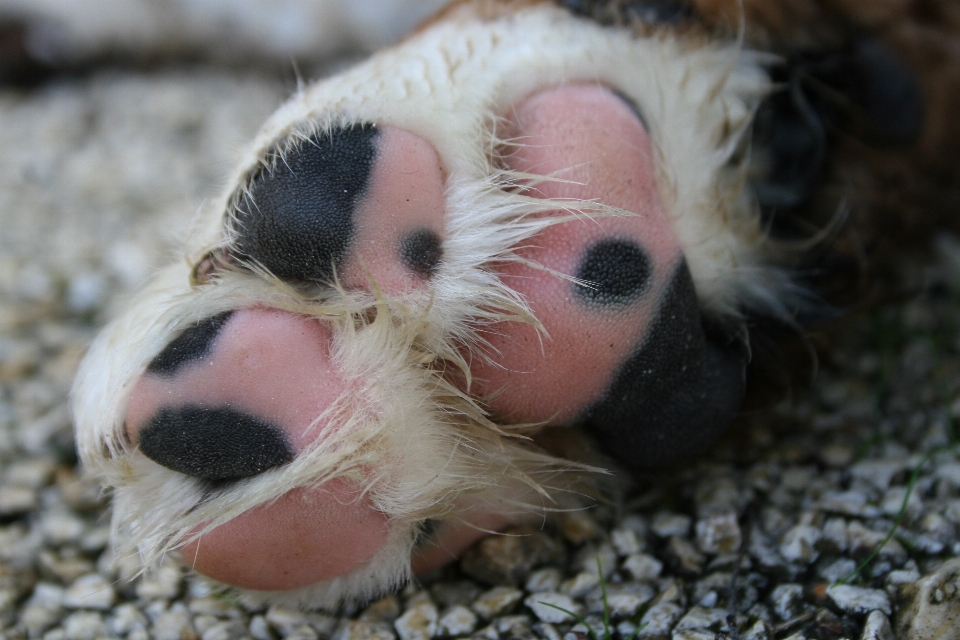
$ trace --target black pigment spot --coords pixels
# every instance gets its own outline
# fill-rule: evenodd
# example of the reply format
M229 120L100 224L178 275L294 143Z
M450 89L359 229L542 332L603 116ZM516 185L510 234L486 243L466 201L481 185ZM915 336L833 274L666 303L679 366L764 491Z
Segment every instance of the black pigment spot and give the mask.
M400 240L400 254L405 265L410 269L422 277L429 277L433 275L442 260L443 252L441 239L435 232L429 229L423 228L408 233Z
M356 124L317 134L285 152L272 169L263 171L253 179L237 210L238 251L242 257L255 260L281 279L330 282L345 257L354 234L353 214L356 204L367 188L376 157L376 139L380 131L373 124Z
M191 405L174 408L161 408L139 434L139 448L145 455L159 464L174 471L196 478L213 481L235 480L255 476L271 468L292 462L293 452L282 431L271 424L228 407L210 409Z
M574 285L574 292L583 303L594 305L624 305L635 301L648 289L652 273L651 261L644 250L634 242L617 239L606 239L598 242L587 250L576 273L576 278L592 285L586 286L578 284Z
M153 359L147 368L147 373L168 377L174 376L184 367L207 356L217 336L233 312L229 311L204 320L184 331Z
M681 262L675 271L656 318L639 349L622 365L605 397L587 411L587 423L606 451L633 470L644 471L668 467L702 451L728 426L738 411L744 391L744 362L740 350L709 340L705 337L693 282L685 262Z

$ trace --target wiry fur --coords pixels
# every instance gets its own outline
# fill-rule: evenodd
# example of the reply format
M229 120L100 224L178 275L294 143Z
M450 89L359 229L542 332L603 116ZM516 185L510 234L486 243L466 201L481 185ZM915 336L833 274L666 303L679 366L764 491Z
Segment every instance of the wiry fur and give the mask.
M525 301L483 266L494 260L520 260L509 249L562 218L533 215L562 208L572 216L636 215L594 203L537 199L516 184L524 178L500 167L501 150L523 140L501 141L497 126L511 105L541 89L574 82L613 86L639 105L654 143L660 196L677 233L705 312L737 323L747 312L788 317L795 291L771 257L746 181L748 159L744 143L754 109L769 87L763 59L733 43L710 42L668 30L643 34L598 26L545 3L521 3L497 16L478 17L491 3L477 2L452 9L440 22L349 71L301 90L266 123L218 203L207 209L186 249L188 264L169 266L98 339L83 364L74 393L80 455L114 492L114 541L121 553L137 549L147 567L204 531L297 487L314 486L336 477L355 481L390 520L390 541L366 567L345 577L286 594L247 593L247 598L316 606L366 598L407 578L417 526L424 520L466 517L471 509L492 508L515 519L578 505L598 481L584 466L539 452L526 438L536 426L507 427L491 423L476 403L445 380L448 368L468 374L468 359L486 357L483 332L505 318L537 324ZM352 121L389 124L411 131L434 144L447 176L445 255L427 294L391 300L373 285L373 293L285 285L253 265L228 266L202 285L190 286L191 267L213 252L231 250L236 207L253 176L281 161L293 144ZM223 488L212 488L146 460L126 439L123 422L129 395L150 361L186 326L224 311L257 306L276 308L318 318L333 328L333 359L349 389L321 418L336 426L290 464Z

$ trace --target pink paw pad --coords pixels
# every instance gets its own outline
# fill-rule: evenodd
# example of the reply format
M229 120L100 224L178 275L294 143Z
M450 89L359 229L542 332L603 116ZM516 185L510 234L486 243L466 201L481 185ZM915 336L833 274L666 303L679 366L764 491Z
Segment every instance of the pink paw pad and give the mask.
M490 361L475 360L473 392L487 399L496 419L509 423L586 424L609 452L631 467L658 468L694 454L730 423L743 395L743 357L734 347L707 340L694 287L670 218L666 215L657 190L653 145L640 117L624 99L602 86L572 85L542 91L514 107L508 138L516 141L516 149L506 159L509 168L525 173L552 177L528 187L530 196L597 202L632 213L622 217L596 216L563 222L542 231L514 250L528 263L508 262L491 265L506 284L523 295L546 332L541 334L529 324L506 322L492 327L488 335ZM560 209L551 215L570 215Z
M329 359L331 334L327 326L313 319L276 310L248 309L213 317L185 331L155 358L133 392L126 417L127 435L146 456L169 469L215 483L252 477L289 462L315 439L335 436L328 425L314 421L346 388ZM334 480L316 488L295 489L269 504L254 509L209 532L184 548L184 556L199 572L234 586L260 590L294 589L347 573L366 563L387 539L386 517L345 481Z
M390 296L423 287L442 262L444 232L444 172L434 147L421 138L397 127L355 123L310 138L279 155L273 167L256 174L238 207L236 256L259 263L281 279L332 284L335 280L348 289L370 289L372 282Z

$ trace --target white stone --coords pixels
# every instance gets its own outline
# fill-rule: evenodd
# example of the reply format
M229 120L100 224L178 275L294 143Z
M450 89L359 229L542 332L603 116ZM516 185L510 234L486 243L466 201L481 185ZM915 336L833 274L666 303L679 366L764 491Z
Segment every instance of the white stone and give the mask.
M765 623L761 620L757 620L741 637L741 640L769 640L770 636Z
M798 584L788 583L778 585L769 596L769 600L775 615L781 620L785 621L791 619L797 615L803 602L803 587Z
M332 640L395 640L396 636L389 626L384 623L374 623L359 621L346 621L336 632L333 636ZM304 625L299 629L309 629L314 634L312 638L317 638L317 634L308 625ZM296 628L293 633L284 637L285 640L295 635Z
M816 506L821 510L832 513L857 517L872 518L879 517L882 513L881 508L868 504L867 496L858 491L825 491Z
M648 609L639 622L643 628L638 635L638 638L660 638L667 637L674 626L683 614L684 609L674 602L659 602Z
M787 531L782 538L778 549L780 554L788 561L808 564L814 561L819 555L815 547L822 537L821 530L810 525L799 524Z
M884 491L889 487L894 476L907 468L905 461L899 460L884 459L882 460L865 460L857 463L850 467L850 473L853 477L865 480L871 483L879 490Z
M690 531L692 520L689 516L667 512L659 512L654 516L651 527L655 534L662 538L668 538L674 536L686 537Z
M610 536L612 545L621 557L637 554L644 550L645 545L643 540L635 530L628 528L618 528L611 531Z
M118 606L113 609L111 618L108 623L109 630L114 634L120 636L126 635L137 629L146 629L148 625L148 621L145 615L133 604L126 603Z
M583 614L583 607L577 603L569 596L558 593L537 593L529 596L525 599L524 603L541 621L554 624L573 621L575 619L573 614L579 615Z
M201 633L201 640L242 640L248 636L248 632L245 626L238 620L216 622Z
M197 640L198 636L192 625L191 619L185 607L175 605L169 610L159 615L154 622L151 629L151 634L155 640Z
M264 616L260 615L256 615L251 618L248 628L251 636L256 640L274 640L275 637L271 631L269 624Z
M607 598L607 607L612 618L619 619L631 617L635 615L641 606L647 603L654 597L655 593L652 588L645 585L640 585L646 589L613 590L612 588Z
M109 610L116 600L116 593L112 584L100 574L88 574L77 579L70 585L64 594L63 603L67 608L86 609Z
M306 618L303 613L283 607L279 605L273 605L267 611L265 617L266 621L282 636L287 636L296 628L306 624Z
M0 487L0 517L8 518L28 513L35 510L38 505L38 498L37 493L34 489L27 487L9 486Z
M895 640L889 618L885 614L880 611L871 612L866 621L861 635L860 640Z
M906 499L906 508L904 512L904 520L909 523L918 519L923 511L923 502L916 490L910 492L909 498L907 498L907 493L908 489L905 487L892 487L886 491L880 503L881 508L886 515L895 517L899 515Z
M559 591L574 598L581 598L594 589L599 583L599 577L597 573L581 572L573 578L563 582Z
M960 640L960 557L948 561L936 571L922 578L914 585L905 585L900 588L903 596L896 623L896 637L900 640Z
M439 633L446 636L461 636L471 634L476 627L478 619L474 612L467 608L461 605L455 605L446 610L439 619L438 625Z
M523 592L517 589L510 587L500 586L495 587L480 595L472 605L472 609L480 616L485 619L491 619L505 613L520 601L523 597Z
M144 576L137 585L136 590L137 596L145 600L170 599L176 598L182 587L183 570L179 566L172 564L164 564L155 571Z
M827 589L827 596L838 608L847 613L862 615L877 610L889 615L893 612L888 594L881 590L858 587L847 585L833 585Z
M696 527L696 534L697 544L702 552L713 555L728 554L736 552L742 543L742 534L735 513L730 512L711 515L697 520Z
M663 563L652 556L645 554L635 554L628 557L623 563L622 568L628 572L635 580L642 581L648 581L656 579L661 575L663 567Z
M729 614L725 609L708 609L698 605L690 609L677 624L674 631L693 630L702 630L720 626L724 624Z
M551 567L536 571L531 574L526 582L525 587L527 591L533 593L557 591L562 581L562 573L556 568Z
M96 640L103 638L107 635L107 629L102 617L99 613L83 611L73 613L64 620L62 624L66 640Z
M431 602L423 602L407 609L394 623L394 627L401 640L428 640L437 634L439 614L436 606Z
M85 526L83 520L68 511L50 511L42 517L40 526L46 541L53 546L57 546L76 541L83 534Z

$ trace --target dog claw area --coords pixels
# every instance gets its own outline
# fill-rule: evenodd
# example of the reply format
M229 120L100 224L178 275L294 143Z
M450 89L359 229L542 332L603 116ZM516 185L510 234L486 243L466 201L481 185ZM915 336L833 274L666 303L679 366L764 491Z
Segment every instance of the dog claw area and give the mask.
M78 362L98 329L175 253L199 205L225 182L236 150L296 85L295 75L252 67L201 62L86 69L83 73L54 75L37 84L0 86L0 366L0 640L298 638L333 640L454 638L576 640L609 624L610 637L651 639L752 638L916 638L960 615L960 590L954 558L960 555L960 243L945 237L928 264L899 267L902 289L922 291L910 300L880 306L828 334L813 381L796 384L787 401L743 415L710 451L681 468L642 477L620 504L561 514L541 527L525 526L482 539L445 567L429 560L415 581L368 604L327 612L245 606L220 595L212 583L171 559L151 573L139 574L138 559L110 553L108 499L77 464L67 396ZM324 328L285 312L245 309L199 322L152 361L133 396L126 432L148 458L213 484L238 480L285 465L304 444L304 416L270 389L255 403L249 387L224 385L210 374L244 322L315 333L316 353L307 353L296 340L251 355L290 374L324 366ZM315 489L295 489L250 518L226 544L205 537L182 553L197 569L259 588L336 574L372 555L389 524L342 483ZM417 221L397 241L397 287L420 286L440 259L441 232ZM214 465L203 457L226 411L257 449L258 456L221 456ZM319 529L338 530L349 555L310 557L315 549L293 549ZM191 447L164 434L180 421L204 425ZM237 561L230 544L249 550L243 537L259 528L270 544ZM599 272L607 251L641 261L633 244L598 249ZM339 384L333 374L308 402L322 406ZM621 297L642 299L644 282L627 283ZM180 399L169 405L155 399L173 394ZM315 520L300 519L303 509L313 509Z

